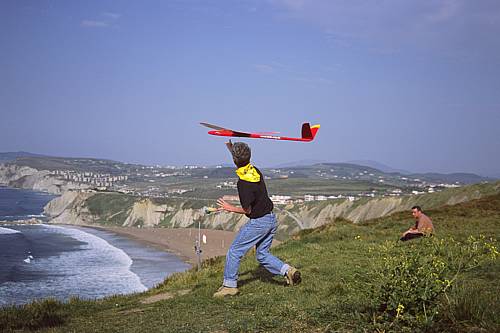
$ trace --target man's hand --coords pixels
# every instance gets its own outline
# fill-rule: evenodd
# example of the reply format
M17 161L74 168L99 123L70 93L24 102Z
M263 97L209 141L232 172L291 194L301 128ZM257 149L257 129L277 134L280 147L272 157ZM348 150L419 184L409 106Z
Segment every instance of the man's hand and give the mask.
M234 206L228 203L228 202L221 198L220 197L217 201L217 205L219 206L218 210L220 211L224 210L227 211L232 212L231 208L235 207Z
M418 233L418 229L417 229L413 227L409 229L402 234L402 238L403 237L408 234L411 234Z
M225 143L226 145L226 146L232 155L233 153L233 145L231 141L231 139L229 139L229 141Z
M229 203L223 199L221 198L220 197L217 201L218 207L219 205L218 211L225 211L237 213L242 214L250 214L251 212L251 208L249 208L246 210L241 207L237 207Z

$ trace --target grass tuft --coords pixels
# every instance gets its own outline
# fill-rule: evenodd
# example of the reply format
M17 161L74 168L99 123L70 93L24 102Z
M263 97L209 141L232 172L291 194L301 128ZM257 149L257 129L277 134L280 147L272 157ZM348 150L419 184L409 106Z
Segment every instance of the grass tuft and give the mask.
M62 325L65 321L66 315L63 309L63 304L57 300L51 299L45 299L47 300L36 301L25 305L2 308L0 312L0 329L3 331L25 329L34 330Z

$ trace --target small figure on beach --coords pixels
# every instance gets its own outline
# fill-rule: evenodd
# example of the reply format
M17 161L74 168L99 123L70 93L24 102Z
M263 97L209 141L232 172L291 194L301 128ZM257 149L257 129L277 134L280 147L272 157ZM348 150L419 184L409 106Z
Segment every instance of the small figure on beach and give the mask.
M226 145L232 155L233 160L237 168L236 173L239 177L237 186L241 207L237 207L222 199L218 199L219 210L241 214L244 214L251 219L240 229L227 253L223 279L223 284L213 296L220 297L237 295L239 291L237 287L238 271L241 259L252 247L256 246L256 260L272 274L284 276L288 285L295 285L301 282L301 274L296 268L282 261L269 252L277 227L277 219L273 212L273 204L269 197L262 172L250 163L251 153L250 147L242 142L233 143L229 140Z
M421 206L412 206L412 214L416 221L414 226L410 227L408 230L403 233L400 239L401 241L405 241L416 238L424 236L430 236L434 231L432 220L422 212Z

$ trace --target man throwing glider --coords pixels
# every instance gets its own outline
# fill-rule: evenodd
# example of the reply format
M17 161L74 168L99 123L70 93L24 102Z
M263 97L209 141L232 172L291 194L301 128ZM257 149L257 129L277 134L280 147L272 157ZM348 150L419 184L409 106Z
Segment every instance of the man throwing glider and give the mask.
M237 168L236 173L239 178L237 185L241 207L237 207L220 198L218 202L219 210L241 214L244 214L251 219L240 229L227 253L223 279L223 284L213 296L217 298L236 295L239 291L237 287L238 273L241 258L255 245L256 249L256 258L260 264L273 274L279 274L284 276L288 285L295 285L301 282L300 272L295 268L283 262L269 252L277 226L277 219L273 212L273 204L268 195L263 175L257 168L250 164L251 152L250 147L241 141L233 144L229 141L226 145L232 155L235 164Z

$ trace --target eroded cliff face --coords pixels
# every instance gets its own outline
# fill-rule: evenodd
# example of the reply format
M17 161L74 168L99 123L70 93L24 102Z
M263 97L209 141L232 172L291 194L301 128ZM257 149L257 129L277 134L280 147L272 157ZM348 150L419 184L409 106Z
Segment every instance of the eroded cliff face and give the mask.
M115 193L101 194L97 197L91 198L98 193L90 193L79 191L66 191L63 195L51 201L45 208L46 215L52 218L52 223L79 224L111 224L126 226L132 226L180 228L197 226L199 222L206 228L229 230L237 230L248 220L246 216L240 214L222 213L206 215L204 209L184 208L184 204L191 203L187 198L185 202L173 201L159 204L148 198L130 197ZM292 234L302 229L314 228L328 223L339 217L355 222L359 222L384 216L401 211L409 211L413 205L421 205L427 209L474 199L500 192L500 182L492 184L478 185L432 194L425 194L417 196L375 198L365 199L357 201L340 200L327 202L292 204L286 206L276 207L275 212L280 223L279 230L286 234ZM93 205L100 207L106 207L107 201L117 200L117 196L122 205L110 205L114 211L106 208L101 208L101 214L96 213L89 209L90 201L94 200Z
M10 182L14 182L24 177L29 176L36 174L38 170L28 167L22 166L24 167L15 166L17 165L0 164L0 184L5 185L9 185Z
M197 226L199 221L204 228L231 230L238 230L248 219L244 215L228 213L222 213L206 215L203 209L183 209L181 204L174 205L168 204L156 204L148 198L139 198L129 207L125 207L113 214L105 216L100 216L92 213L88 208L87 200L95 194L78 191L67 191L61 196L51 201L45 208L45 214L51 218L53 223L74 224L105 224L117 214L122 214L123 218L116 223L123 226L130 226L181 228ZM353 202L345 201L318 206L309 204L290 205L275 210L282 231L286 229L289 234L294 233L302 229L315 228L330 222L336 218L341 217L356 222L387 215L397 211L407 210L411 207L411 203L406 203L398 198L371 199L365 203L355 206Z
M357 207L351 210L346 216L346 218L354 222L358 222L362 221L376 218L384 216L400 211L409 210L413 205L410 203L405 203L402 198L391 197L391 198L372 199L364 204Z
M346 200L340 200L322 204L305 204L290 205L284 208L290 213L287 214L293 214L297 219L301 220L304 229L315 228L330 222L336 218L341 217L346 218L352 208L353 202Z
M174 204L155 204L149 199L141 199L139 202L135 202L127 218L123 224L125 226L133 226L142 225L148 227L154 227L161 224L163 227L178 228L183 228L197 226L199 221L205 228L231 230L239 229L239 227L246 222L247 218L239 214L222 213L209 215L205 214L204 209L182 208L182 204L172 205Z
M160 204L154 203L150 198L136 198L136 201L132 203L131 208L125 205L118 208L116 212L108 212L105 216L93 213L89 207L89 199L98 194L94 192L70 191L66 191L61 196L54 199L47 204L44 209L44 214L51 219L51 223L84 225L95 224L112 224L131 227L135 226L150 227L155 227L160 226L170 228L180 228L197 226L200 221L204 228L209 228L229 230L233 230L237 229L247 221L247 217L237 214L223 213L212 215L206 215L203 209L182 208L182 203L170 204ZM99 199L104 201L108 200L106 195L101 195ZM116 220L117 215L123 218Z
M159 225L165 213L170 208L166 205L158 205L154 204L151 200L147 199L142 199L141 201L135 202L130 213L125 221L124 220L123 226L134 226L140 224L147 227L153 227Z
M59 197L52 199L44 208L44 214L51 219L49 222L59 224L72 224L81 225L94 224L98 220L96 216L92 215L89 211L85 201L95 193L90 193L79 191L66 191Z
M82 189L88 189L89 185L80 184L59 179L55 177L51 176L50 172L46 170L39 170L24 166L18 166L14 164L0 164L0 184L3 185L18 188L28 189L36 191L46 192L58 195L70 190Z

